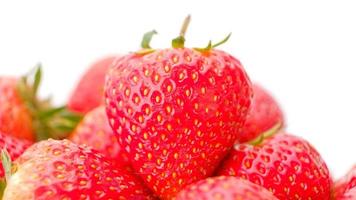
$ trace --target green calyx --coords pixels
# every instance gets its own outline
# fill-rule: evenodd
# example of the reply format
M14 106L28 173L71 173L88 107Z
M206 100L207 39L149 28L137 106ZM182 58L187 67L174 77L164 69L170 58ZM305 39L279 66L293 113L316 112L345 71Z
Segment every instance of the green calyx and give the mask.
M40 64L35 69L28 74L22 77L18 82L17 88L21 98L31 114L35 138L38 141L50 138L57 139L62 139L67 137L82 119L82 116L75 113L71 112L64 106L58 107L54 107L51 103L51 99L49 98L42 100L38 99L37 95L38 89L40 85L42 76L42 70Z
M9 181L12 174L12 163L11 158L9 154L6 149L7 148L5 148L1 150L1 161L3 168L5 176L5 179L2 178L0 181L0 198L2 198L4 190L5 190L6 186L6 185Z
M172 47L175 48L184 48L185 40L185 35L188 27L191 20L191 16L189 14L185 19L181 28L181 29L180 33L178 37L172 40Z
M138 55L144 55L154 52L155 50L151 48L150 43L152 39L152 37L156 34L158 33L154 30L153 30L151 31L150 31L144 34L144 35L141 42L141 47L142 49L138 51L134 52Z
M142 49L151 49L150 44L151 41L153 36L158 33L154 30L153 30L151 31L150 31L144 34L141 44Z
M250 144L256 146L260 144L267 138L271 137L279 132L279 130L283 127L281 122L277 122L279 123L276 123L273 127L262 133L254 139L248 142L248 144Z
M212 43L210 40L208 44L205 48L193 48L197 51L202 52L200 53L204 53L208 52L214 48L219 46L223 44L228 41L228 40L231 36L231 33L229 33L224 39L219 42L215 44L212 44Z

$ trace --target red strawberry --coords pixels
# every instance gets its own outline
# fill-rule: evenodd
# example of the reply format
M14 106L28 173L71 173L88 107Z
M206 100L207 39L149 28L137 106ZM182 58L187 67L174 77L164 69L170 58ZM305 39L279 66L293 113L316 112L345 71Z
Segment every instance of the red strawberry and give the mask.
M3 199L11 200L44 199L136 199L152 199L147 190L141 184L139 180L134 177L127 171L115 165L111 160L104 157L99 153L88 147L83 146L79 146L67 140L54 140L50 139L46 141L42 141L33 145L24 152L14 163L16 170L7 181L7 185L5 189Z
M26 140L18 139L8 134L2 133L0 130L0 149L6 149L11 159L13 159L13 160L20 156L31 144L30 142ZM4 167L0 166L0 178L1 180L4 176L4 173L3 168Z
M55 138L64 138L66 134L72 130L80 119L80 117L69 112L63 107L54 108L50 103L49 99L42 100L37 98L37 91L39 87L41 76L41 69L39 66L36 71L36 72L20 78L8 77L0 77L0 131L22 139L26 139L32 141L46 139L50 137Z
M69 139L75 143L80 144L85 144L92 147L96 150L100 152L110 158L117 159L120 164L126 164L128 161L127 155L124 152L120 147L114 134L108 122L104 106L99 106L86 114L81 122L70 136Z
M352 169L343 177L335 183L335 194L336 200L344 200L349 199L347 200L352 200L356 199L356 165L354 165Z
M274 193L275 196L280 199L316 199L325 200L330 198L331 186L331 178L327 166L317 151L306 141L298 137L281 133L273 136L264 140L261 144L254 146L247 144L236 144L233 150L222 166L218 173L220 175L229 175L243 178L255 183L263 186Z
M72 111L78 112L84 114L98 106L103 103L104 89L105 76L111 64L117 57L106 57L94 63L86 72L81 78L74 91L73 91L68 103L68 108Z
M239 134L238 142L243 143L255 139L256 141L260 140L264 137L277 132L283 127L284 121L283 113L278 104L272 96L265 89L255 83L253 86L254 95L252 100L251 107L244 126L240 135Z
M32 117L29 111L20 96L17 89L18 79L10 77L0 77L0 131L4 132L9 133L16 137L30 140L34 140L33 126L32 121Z
M250 81L240 62L228 53L210 48L204 50L184 48L177 39L173 42L174 48L159 50L150 49L139 53L133 53L125 56L118 60L108 74L106 85L106 95L107 111L112 128L117 133L118 141L129 154L130 162L135 170L141 175L147 185L163 199L169 199L175 196L177 192L189 184L211 175L221 160L231 148L245 120L250 103L252 92ZM184 41L182 35L178 40Z
M277 198L273 196L273 194L266 189L260 186L245 180L240 179L233 177L221 176L219 177L209 178L202 180L187 187L178 194L176 200L239 200L237 199L246 200L277 200Z

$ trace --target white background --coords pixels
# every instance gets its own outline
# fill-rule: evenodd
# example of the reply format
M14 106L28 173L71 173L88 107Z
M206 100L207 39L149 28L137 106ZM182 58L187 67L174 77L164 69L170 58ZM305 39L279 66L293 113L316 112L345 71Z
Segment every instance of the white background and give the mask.
M56 103L64 103L79 77L89 64L102 56L137 50L143 33L154 28L160 33L151 42L154 47L169 47L171 39L177 35L182 21L186 14L192 14L192 22L187 34L187 46L205 46L210 39L217 42L230 32L234 33L229 42L219 48L229 52L241 60L252 79L261 83L272 92L282 105L287 116L289 132L303 137L310 141L321 153L336 178L342 175L356 162L356 88L356 5L351 1L243 1L165 1L47 1L13 1L0 1L0 74L17 75L26 72L38 62L44 64L45 78L41 91L42 95L53 93Z

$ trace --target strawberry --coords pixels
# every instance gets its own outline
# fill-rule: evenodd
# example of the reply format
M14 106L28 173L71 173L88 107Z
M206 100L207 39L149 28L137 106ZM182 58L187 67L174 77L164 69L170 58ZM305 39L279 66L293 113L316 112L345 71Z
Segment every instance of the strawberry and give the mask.
M217 177L213 177L202 180L196 183L190 185L180 192L177 196L176 200L234 200L238 199L253 200L277 200L277 198L273 196L273 194L266 189L260 186L245 180L239 179L234 177L221 176Z
M338 200L344 200L349 199L347 200L352 200L356 199L356 165L354 165L352 169L343 177L337 181L336 181L334 190L335 192L335 199Z
M331 178L327 166L317 151L306 141L295 136L280 133L265 139L259 144L255 146L247 144L236 144L228 157L222 165L221 169L218 171L218 175L229 175L243 178L262 186L273 192L276 197L280 199L317 199L324 200L330 198L331 186Z
M33 145L24 152L14 163L12 168L15 169L7 180L7 185L5 189L3 199L11 200L44 199L136 199L152 199L149 193L137 179L127 171L119 166L115 165L110 159L106 158L101 154L90 148L85 146L79 146L67 140L56 140L51 139L39 142ZM7 168L12 167L7 164Z
M72 111L84 114L88 112L103 103L104 95L104 89L105 76L111 64L116 58L112 56L110 57L106 57L99 60L90 66L90 67L81 78L79 82L72 93L68 103L68 108Z
M65 107L53 107L48 99L37 99L37 91L39 87L42 74L41 69L39 66L35 72L21 78L9 77L0 77L0 130L4 133L10 134L18 138L25 139L32 141L46 139L50 137L55 138L64 138L66 134L73 129L81 118L73 113L69 112Z
M26 140L16 138L8 134L2 133L0 130L0 149L6 149L6 150L9 154L10 158L14 160L15 159L21 155L31 144L32 143ZM0 178L1 180L4 176L4 172L2 166L0 166Z
M106 97L106 106L110 124L117 135L119 143L127 151L131 165L153 191L163 199L174 198L175 194L189 184L205 178L211 175L222 159L229 151L237 137L246 117L252 94L251 83L240 62L228 53L213 49L211 44L205 49L192 49L183 47L184 38L182 33L177 39L173 40L173 48L156 50L152 49L147 49L124 56L113 65L107 77L105 93ZM187 27L188 19L183 27ZM148 38L146 34L144 38Z
M114 134L108 122L104 106L99 106L86 114L83 119L70 136L69 139L75 143L80 144L85 144L92 147L96 150L108 157L113 159L117 159L120 164L126 164L128 161L127 155L124 152L120 147Z
M264 137L268 137L268 135L273 134L279 131L283 127L284 123L284 119L282 111L280 107L273 97L269 94L267 90L256 84L253 84L253 88L254 94L251 105L251 108L248 115L244 126L241 132L237 141L241 143L246 142L253 140L259 141Z

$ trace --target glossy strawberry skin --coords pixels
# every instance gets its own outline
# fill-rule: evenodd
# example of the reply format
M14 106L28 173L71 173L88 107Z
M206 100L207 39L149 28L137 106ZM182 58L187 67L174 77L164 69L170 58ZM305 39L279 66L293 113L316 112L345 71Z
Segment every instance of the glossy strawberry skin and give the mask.
M224 200L234 200L238 199L245 200L278 200L273 194L266 189L258 185L245 180L239 179L234 177L222 176L217 177L209 178L200 181L196 183L190 185L180 192L177 196L176 200L215 200L219 199Z
M251 108L248 114L245 124L239 137L237 140L239 143L247 142L256 138L261 134L274 128L281 129L284 124L284 118L283 113L280 107L276 101L269 93L266 89L257 84L253 84L253 89L254 95L251 104Z
M0 77L0 130L4 133L10 134L15 137L29 140L34 141L34 136L32 122L32 118L30 113L24 104L17 91L17 79L10 77Z
M9 200L21 200L34 199L38 200L49 199L138 199L150 199L152 198L146 189L141 185L140 181L133 176L127 171L116 165L99 153L89 147L79 146L67 140L54 140L50 139L36 143L29 148L15 161L16 171L12 175L5 190L3 198Z
M212 50L208 55L187 48L159 50L145 55L130 54L122 58L115 64L107 77L106 88L106 104L110 123L118 138L119 142L129 154L130 161L135 170L139 173L147 185L162 198L167 199L171 198L186 185L211 175L221 160L226 154L234 143L243 124L249 107L252 94L251 83L240 62L228 54L217 50Z
M126 165L128 162L128 157L120 146L114 133L109 124L104 106L100 106L87 113L84 117L82 121L76 128L69 138L73 142L79 144L84 144L89 146L93 148L108 157L116 160L120 164Z
M273 192L276 197L280 199L317 199L324 200L330 198L331 188L331 178L327 166L317 151L306 141L298 137L281 133L266 139L260 145L256 146L245 144L236 144L228 157L222 165L221 169L218 171L218 175L229 175L243 178L262 186Z
M105 76L111 64L116 58L114 55L109 57L103 58L99 60L92 65L90 67L81 78L79 82L75 88L68 102L68 108L72 111L84 114L97 107L103 103L104 95L104 88Z
M352 169L343 177L337 181L336 181L334 189L335 195L335 199L337 200L356 199L356 165L354 165Z
M14 160L22 154L31 144L31 142L26 140L16 138L10 135L11 134L4 133L0 131L0 148L1 150L4 149L9 153L11 160ZM0 171L0 179L2 179L4 177L4 173L2 165L1 164Z

